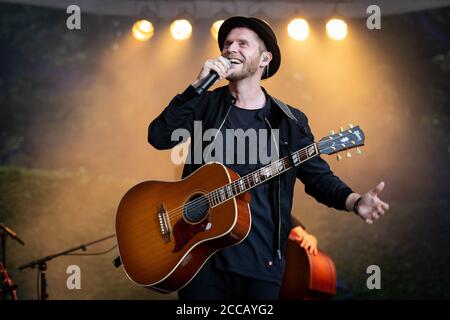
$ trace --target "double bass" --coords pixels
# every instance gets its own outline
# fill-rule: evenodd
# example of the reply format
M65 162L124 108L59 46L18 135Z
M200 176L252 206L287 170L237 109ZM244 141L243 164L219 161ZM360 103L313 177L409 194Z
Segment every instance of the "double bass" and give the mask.
M336 293L336 269L333 260L326 254L318 250L317 255L313 255L307 250L301 247L296 241L288 240L286 246L285 255L286 265L282 285L279 296L281 300L324 300L331 299Z

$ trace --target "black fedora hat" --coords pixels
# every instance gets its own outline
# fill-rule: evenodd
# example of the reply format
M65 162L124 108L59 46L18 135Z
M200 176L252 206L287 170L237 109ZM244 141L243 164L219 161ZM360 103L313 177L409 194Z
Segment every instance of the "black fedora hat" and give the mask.
M279 68L281 61L281 54L277 42L276 35L267 23L260 19L253 17L234 16L225 20L218 31L218 42L220 50L222 51L226 37L231 30L237 27L245 27L254 31L262 40L266 46L267 50L272 53L272 59L269 65L268 72L264 72L262 79L268 78L275 74Z

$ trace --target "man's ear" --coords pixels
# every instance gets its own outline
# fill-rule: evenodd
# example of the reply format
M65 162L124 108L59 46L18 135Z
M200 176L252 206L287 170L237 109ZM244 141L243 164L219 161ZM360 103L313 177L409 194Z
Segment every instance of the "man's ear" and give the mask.
M265 52L263 53L262 62L264 62L264 66L265 66L271 61L272 55L270 52Z

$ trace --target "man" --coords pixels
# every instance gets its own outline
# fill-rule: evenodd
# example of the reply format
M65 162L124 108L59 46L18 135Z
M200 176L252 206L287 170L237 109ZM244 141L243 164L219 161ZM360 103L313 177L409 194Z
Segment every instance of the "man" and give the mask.
M242 176L263 166L259 151L257 163L250 162L256 147L280 158L312 143L314 139L305 116L302 112L269 95L261 86L261 80L273 76L280 66L281 56L276 37L268 24L258 18L232 17L224 22L219 30L218 39L221 56L206 61L197 78L183 93L175 96L166 108L149 126L149 143L157 149L169 149L183 141L171 139L173 131L180 128L188 130L191 138L188 159L199 152L197 141L201 141L202 163L186 162L182 177L188 176L203 164L212 160L209 153L211 145L222 140L223 146L214 150L223 152L223 156L218 158L227 166ZM372 223L387 211L389 206L376 196L384 187L383 181L363 196L356 193L332 173L327 163L321 157L315 157L251 190L251 203L252 225L248 236L239 244L222 249L212 256L193 279L178 292L181 299L277 299L284 269L284 248L289 237L302 244L301 228L292 228L291 213L294 184L297 177L303 182L307 193L323 204L340 210L353 211L368 223ZM235 140L226 135L226 130L269 130L269 136L260 135L256 144L250 144L245 139L239 153ZM212 71L216 71L220 79L228 79L229 85L198 95L195 90ZM194 128L194 121L201 121L203 132L212 128L217 129L212 143L208 145ZM242 154L245 149L244 163L238 161Z

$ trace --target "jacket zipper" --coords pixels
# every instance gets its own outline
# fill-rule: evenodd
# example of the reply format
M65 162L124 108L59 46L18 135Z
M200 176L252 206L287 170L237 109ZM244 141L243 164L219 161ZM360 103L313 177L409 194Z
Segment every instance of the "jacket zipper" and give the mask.
M278 239L276 252L278 260L281 260L281 245L280 241L281 231L281 207L280 209L281 197L280 191L281 189L281 178L279 174L277 178L278 180L278 231L277 233ZM271 125L267 118L265 116L265 121L266 121L271 131L271 136L274 142L278 157L279 159L279 149L275 140L275 138L273 134L273 130Z

